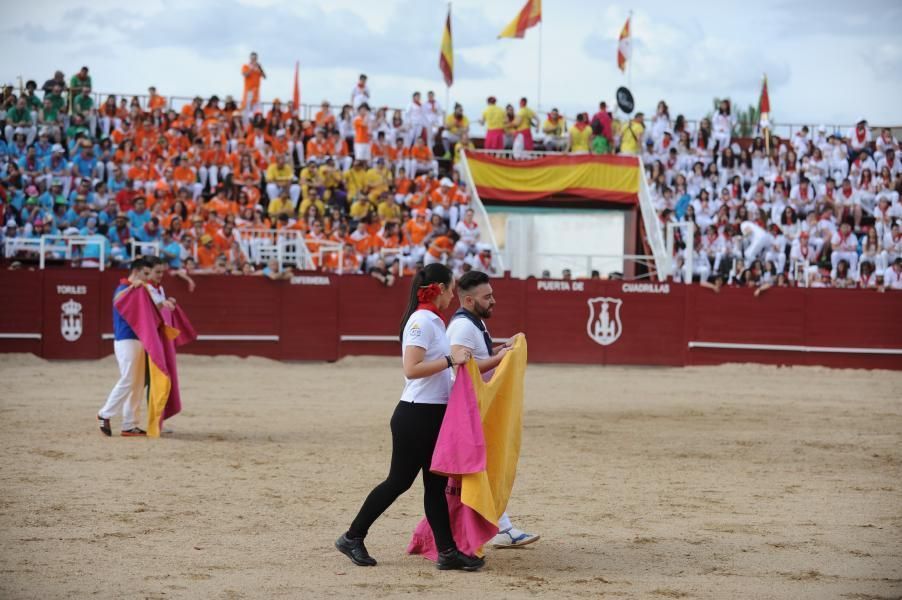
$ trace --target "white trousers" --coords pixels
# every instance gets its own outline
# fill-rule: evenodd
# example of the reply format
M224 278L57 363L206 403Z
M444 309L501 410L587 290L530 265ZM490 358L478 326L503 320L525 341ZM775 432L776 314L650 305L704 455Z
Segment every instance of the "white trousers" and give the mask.
M505 512L499 517L499 521L498 525L499 531L505 531L510 529L513 527L507 512Z
M121 410L123 415L122 430L128 430L138 426L140 409L141 409L145 379L145 352L139 340L130 339L114 341L114 352L118 362L120 373L120 377L111 391L105 404L98 414L102 418L108 419L117 415Z

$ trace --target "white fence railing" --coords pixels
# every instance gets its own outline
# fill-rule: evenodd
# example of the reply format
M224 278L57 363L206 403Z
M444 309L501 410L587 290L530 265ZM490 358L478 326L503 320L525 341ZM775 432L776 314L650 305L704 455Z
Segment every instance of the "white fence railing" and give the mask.
M4 258L11 258L37 258L39 262L39 268L44 270L47 258L70 261L78 261L84 266L96 266L103 272L107 260L105 239L98 239L98 236L82 236L44 235L39 238L9 238L4 241ZM89 246L94 246L98 248L96 256L84 256L83 249Z

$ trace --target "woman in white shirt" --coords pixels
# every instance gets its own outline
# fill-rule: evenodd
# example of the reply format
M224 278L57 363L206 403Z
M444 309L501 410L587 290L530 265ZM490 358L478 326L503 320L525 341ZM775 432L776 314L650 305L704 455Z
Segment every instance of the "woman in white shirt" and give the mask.
M370 492L347 532L336 541L336 547L357 566L375 566L376 562L367 552L363 541L370 527L400 495L409 489L422 469L423 474L425 512L439 552L437 566L441 570L460 569L470 571L478 570L484 563L483 559L463 554L457 549L452 535L446 495L447 478L430 472L431 460L450 394L452 368L469 360L472 353L463 348L452 353L441 313L451 302L454 292L453 273L445 266L436 262L420 270L413 278L408 306L401 323L402 360L405 383L401 398L391 418L392 454L388 477Z

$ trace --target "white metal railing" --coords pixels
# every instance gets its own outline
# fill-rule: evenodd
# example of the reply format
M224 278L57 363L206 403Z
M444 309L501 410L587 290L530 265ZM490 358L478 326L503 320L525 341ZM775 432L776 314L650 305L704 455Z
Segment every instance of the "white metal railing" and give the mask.
M83 236L43 235L39 238L9 238L4 241L4 258L14 258L19 254L24 252L28 255L36 255L39 261L39 268L44 270L47 257L58 258L66 260L84 260L84 256L78 249L90 246L99 246L98 268L103 272L107 258L105 240L99 240L94 236ZM95 260L92 256L87 260Z
M319 268L327 271L326 262L327 255L333 255L337 254L337 264L335 272L340 275L344 273L344 245L337 242L328 241L318 242L317 256Z
M662 273L662 282L666 277L674 275L674 260L673 262L675 239L675 229L682 229L681 234L684 245L683 255L684 265L686 272L686 283L691 283L693 275L694 255L694 243L695 223L685 221L681 222L668 222L666 229L666 257L665 266L666 272Z
M315 268L312 257L306 245L303 232L295 230L259 229L245 229L239 231L239 246L250 263L257 264L263 264L275 258L279 263L280 269L287 264L310 270Z
M138 241L131 237L130 242L130 256L133 261L138 255L147 255L151 254L154 256L159 256L161 245L159 241L154 241L148 242L142 241Z
M615 272L624 273L624 263L629 260L645 267L653 266L654 257L650 255L618 254L595 254L591 255L583 254L553 253L534 253L533 256L553 259L563 267L571 270L574 277L589 277L594 270L598 270L600 275L610 274ZM639 275L633 279L651 278L650 269L649 272Z

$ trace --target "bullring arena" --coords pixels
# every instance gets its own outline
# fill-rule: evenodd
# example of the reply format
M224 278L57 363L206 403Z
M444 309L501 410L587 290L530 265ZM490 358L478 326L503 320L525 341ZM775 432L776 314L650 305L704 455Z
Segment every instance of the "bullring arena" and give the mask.
M752 13L642 0L637 8L582 0L546 1L547 24L541 0L413 2L235 0L117 5L97 0L91 6L49 11L55 3L26 3L6 12L0 78L0 600L352 598L902 600L902 154L893 50L902 9L884 0L862 15L830 3L761 1ZM830 39L829 78L822 60L823 39Z
M397 358L351 357L332 364L282 363L259 358L182 356L184 412L173 420L174 435L154 440L108 440L97 434L90 417L116 370L115 360L49 362L27 354L0 356L6 386L2 398L2 511L0 515L0 595L7 598L205 598L446 597L527 598L531 597L889 599L902 594L902 438L902 377L893 372L738 364L712 367L646 368L531 365L527 373L523 449L510 509L527 528L543 533L542 541L522 549L490 550L481 574L438 573L428 561L403 553L410 533L423 511L416 483L373 529L369 549L381 562L376 569L358 569L334 551L332 543L370 484L384 476L389 445L387 421L398 394Z

